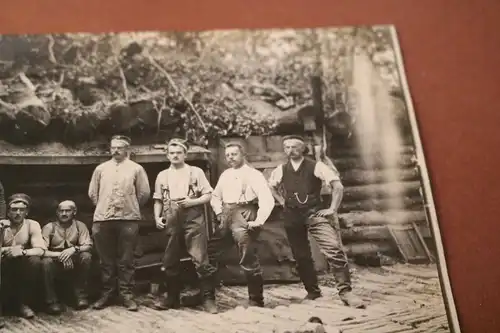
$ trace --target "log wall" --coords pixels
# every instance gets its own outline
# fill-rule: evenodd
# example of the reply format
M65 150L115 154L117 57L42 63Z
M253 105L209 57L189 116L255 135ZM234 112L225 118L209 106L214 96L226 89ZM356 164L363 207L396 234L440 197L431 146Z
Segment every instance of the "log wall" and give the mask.
M401 260L396 243L393 240L387 225L398 224L415 223L428 245L434 245L426 216L421 189L420 175L410 138L406 138L405 143L400 149L397 164L391 168L386 167L380 155L373 156L374 163L369 164L360 154L357 146L353 144L336 145L337 150L333 149L329 154L340 175L345 188L343 200L339 209L340 230L346 251L351 258L384 255ZM268 137L251 137L247 140L224 138L218 148L211 149L217 161L217 169L214 173L214 183L225 168L223 149L224 142L236 140L242 141L247 146L248 161L268 178L275 167L286 160L281 144L282 137L272 136ZM317 271L327 270L327 264L316 243L311 239L312 249ZM265 228L277 229L283 223L278 206ZM323 191L325 202L329 203L329 190L325 185ZM286 237L283 233L280 237Z

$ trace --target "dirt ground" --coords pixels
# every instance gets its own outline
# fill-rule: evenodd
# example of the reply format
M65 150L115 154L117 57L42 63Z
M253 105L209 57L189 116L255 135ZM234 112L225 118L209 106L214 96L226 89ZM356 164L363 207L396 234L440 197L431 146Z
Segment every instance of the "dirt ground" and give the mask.
M343 306L336 293L331 277L324 276L321 281L324 297L314 301L299 301L305 294L301 284L281 285L269 285L265 287L266 308L245 308L246 296L246 287L224 287L218 291L218 305L222 311L216 315L211 315L196 309L173 310L160 312L143 305L138 313L131 313L120 307L111 307L101 311L87 310L78 312L70 310L57 318L42 314L31 320L9 317L3 332L24 333L77 333L81 332L120 333L130 332L139 333L193 333L197 332L234 333L280 332L284 329L306 321L312 316L317 316L323 320L327 332L359 333L363 332L380 333L397 333L401 332L416 333L441 333L450 332L435 265L418 266L406 265L398 265L384 268L353 268L353 284L356 294L364 298L369 305L366 310L353 309ZM147 298L141 300L146 304Z

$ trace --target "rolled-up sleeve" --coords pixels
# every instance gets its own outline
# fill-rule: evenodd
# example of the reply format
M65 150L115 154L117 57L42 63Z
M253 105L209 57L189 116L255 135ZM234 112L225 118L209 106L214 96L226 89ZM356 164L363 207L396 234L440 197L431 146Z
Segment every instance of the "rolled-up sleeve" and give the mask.
M252 188L257 195L258 199L258 204L259 208L257 214L256 221L260 221L265 222L269 217L273 210L275 206L275 201L268 183L262 173L256 170L254 173L252 184Z
M272 171L268 180L269 186L275 188L279 186L282 180L283 173L283 169L282 165L280 165L277 167Z
M99 197L99 190L100 180L101 170L98 166L94 171L91 178L88 191L88 195L92 202L93 202L94 206L97 206Z
M163 200L162 185L162 179L166 178L165 177L164 174L164 170L157 175L155 182L155 186L154 188L153 199L156 200Z
M53 228L52 223L48 223L43 227L41 231L42 233L42 237L44 241L47 248L50 248L50 235L52 231Z
M86 225L83 222L77 221L79 234L78 235L78 246L87 246L85 245L93 246L93 242L88 229Z
M140 205L144 205L149 199L151 192L150 186L147 174L145 170L142 166L139 166L135 185L136 185L136 188L137 198Z
M208 180L205 174L202 169L197 169L197 178L199 189L202 195L209 194L213 192L213 189Z
M30 244L32 248L40 248L46 250L47 250L47 248L46 244L42 235L42 231L39 223L35 221L32 221L30 225Z
M331 184L334 181L340 181L339 173L328 166L324 163L320 161L318 161L315 166L314 175L323 181L327 184Z
M218 181L212 193L211 199L210 203L213 210L216 215L220 214L222 211L222 193L224 186L225 173L223 172L220 176Z

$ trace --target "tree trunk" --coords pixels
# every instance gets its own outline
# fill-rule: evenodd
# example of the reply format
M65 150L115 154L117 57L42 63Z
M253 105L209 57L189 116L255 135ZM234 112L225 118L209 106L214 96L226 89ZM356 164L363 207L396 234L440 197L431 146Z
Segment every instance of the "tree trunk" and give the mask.
M381 158L376 157L372 159L364 158L359 158L349 157L347 158L335 158L333 162L337 169L342 172L342 171L354 169L383 169L388 167L387 163ZM412 154L402 154L397 157L396 166L400 168L407 168L412 167L416 165L416 157Z
M372 170L347 170L342 173L341 176L342 183L345 185L356 185L375 184L394 181L413 181L419 179L419 173L417 168L410 168L408 169L394 169Z
M358 200L354 201L342 202L339 208L339 213L347 213L353 211L367 211L376 210L381 211L391 209L395 207L399 207L401 209L408 209L423 208L423 199L419 196L414 197L406 197L384 198L383 199L371 198L364 200Z
M424 211L398 211L393 211L380 212L378 211L362 212L354 212L342 214L339 214L339 218L342 226L346 228L351 228L356 226L385 225L392 224L417 223L426 222L427 220L426 215Z
M333 149L332 154L334 158L341 159L345 158L354 157L361 158L363 152L357 146L353 146L355 147L339 148ZM411 146L406 145L400 147L394 152L402 155L415 154L415 149ZM371 155L373 159L382 158L382 152L373 152Z
M346 187L344 191L343 201L346 202L356 201L365 199L384 198L416 196L420 194L421 185L419 181L414 181L410 182L395 182L357 186Z
M373 255L379 253L381 254L394 252L396 249L392 242L386 241L379 242L364 242L354 243L343 245L347 255L348 256Z
M392 240L392 237L387 226L371 225L365 226L359 226L346 229L341 229L341 233L343 242L352 242L375 241L383 241ZM419 224L421 233L424 238L430 238L431 236L429 228L423 222Z

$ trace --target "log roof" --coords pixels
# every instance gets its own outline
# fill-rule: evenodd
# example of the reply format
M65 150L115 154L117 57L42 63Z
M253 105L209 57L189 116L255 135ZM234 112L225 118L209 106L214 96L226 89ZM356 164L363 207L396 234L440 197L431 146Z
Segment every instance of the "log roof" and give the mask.
M96 164L101 163L110 158L107 144L100 142L92 142L83 144L76 146L67 146L60 143L44 143L36 145L14 145L0 140L0 164L37 165L49 165ZM164 149L165 145L131 145L131 159L139 163L146 163L165 162L167 161ZM210 150L204 148L200 146L191 146L187 158L188 161L199 160L208 160L210 156Z

